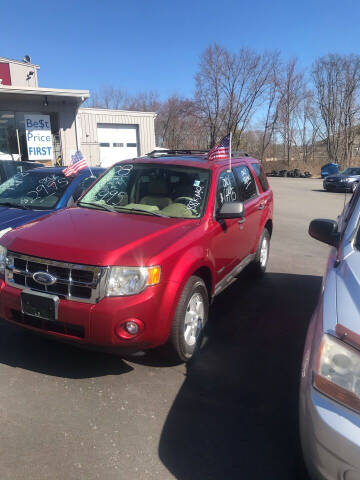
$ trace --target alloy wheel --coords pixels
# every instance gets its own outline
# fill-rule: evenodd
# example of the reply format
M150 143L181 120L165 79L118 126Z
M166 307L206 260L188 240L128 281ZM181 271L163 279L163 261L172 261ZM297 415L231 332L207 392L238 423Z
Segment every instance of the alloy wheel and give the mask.
M203 326L205 310L204 303L201 293L195 292L191 297L189 301L186 309L184 327L184 338L187 345L191 346L195 345L198 338L201 332Z

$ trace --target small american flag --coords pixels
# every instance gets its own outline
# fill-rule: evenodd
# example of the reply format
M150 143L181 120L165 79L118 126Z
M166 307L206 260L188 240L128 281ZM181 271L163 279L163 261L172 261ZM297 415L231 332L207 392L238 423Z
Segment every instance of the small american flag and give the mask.
M227 159L230 158L231 154L231 133L228 134L228 135L224 137L221 141L210 150L207 155L209 161L219 160L223 159Z
M63 170L63 174L66 176L76 175L79 171L83 169L88 167L87 162L82 153L79 149L75 154L71 156L71 162L69 166L65 169Z

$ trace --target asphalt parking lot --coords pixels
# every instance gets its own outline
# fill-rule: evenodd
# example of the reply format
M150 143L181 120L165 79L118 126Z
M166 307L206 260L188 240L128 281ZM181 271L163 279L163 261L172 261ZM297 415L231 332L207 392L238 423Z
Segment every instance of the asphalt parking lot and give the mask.
M321 180L270 178L275 196L275 218L268 274L260 281L251 283L246 273L215 300L202 349L188 365L168 365L160 352L129 359L81 350L45 339L0 322L0 480L45 479L168 480L231 480L236 479L271 480L308 479L302 461L298 437L297 415L298 377L306 328L317 299L329 248L313 240L307 234L308 222L315 217L336 218L344 203L344 194L323 192Z

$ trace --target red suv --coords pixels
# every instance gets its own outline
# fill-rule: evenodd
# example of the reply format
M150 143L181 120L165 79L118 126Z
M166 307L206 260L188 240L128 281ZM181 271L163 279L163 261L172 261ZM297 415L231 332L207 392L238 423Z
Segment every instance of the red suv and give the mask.
M194 153L186 154L176 153L148 156L119 163L107 170L73 207L52 214L5 234L0 240L0 316L9 321L63 340L113 349L151 349L167 342L178 360L186 361L192 356L207 320L210 301L234 280L247 265L255 275L262 275L266 268L272 231L273 195L261 166L257 160L248 157L232 159L231 170L228 161L208 161L206 156Z

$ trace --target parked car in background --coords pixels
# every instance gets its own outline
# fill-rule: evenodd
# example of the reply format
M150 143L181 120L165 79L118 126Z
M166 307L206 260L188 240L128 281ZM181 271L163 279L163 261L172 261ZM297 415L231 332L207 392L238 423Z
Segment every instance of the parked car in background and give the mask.
M38 162L26 161L1 160L0 160L0 183L4 182L15 174L24 172L28 170L33 169L40 167L44 167L44 165Z
M320 219L311 222L309 232L312 237L332 246L323 283L323 288L308 330L303 358L301 374L300 405L300 425L302 444L305 460L312 478L326 480L359 480L360 474L360 290L360 189L357 190L337 221Z
M339 171L339 165L336 163L330 163L323 165L321 168L321 177L324 178L330 175L337 174Z
M167 343L173 357L180 361L186 361L193 355L207 320L211 299L231 284L247 265L255 276L263 275L266 268L272 231L273 196L262 167L257 160L247 157L232 159L232 166L229 171L229 161L209 161L205 154L174 154L156 155L120 162L109 169L73 207L52 214L7 234L0 239L0 273L4 277L0 294L0 317L27 328L76 343L121 351L148 349Z
M0 185L0 233L5 229L18 227L19 226L48 214L55 210L61 209L73 204L81 195L96 179L106 169L100 168L84 169L75 177L66 177L63 173L64 167L40 167L35 169L24 171L15 175Z
M337 174L330 175L325 178L323 182L323 188L328 191L354 192L360 180L360 167L350 167Z

